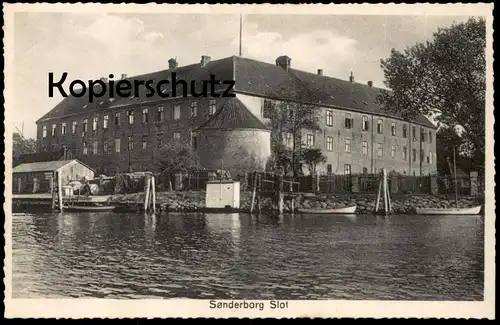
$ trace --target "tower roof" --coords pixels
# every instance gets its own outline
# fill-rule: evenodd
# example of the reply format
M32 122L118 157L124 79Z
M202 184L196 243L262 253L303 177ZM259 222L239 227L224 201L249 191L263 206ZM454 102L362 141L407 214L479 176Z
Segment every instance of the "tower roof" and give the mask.
M217 107L217 112L208 120L200 126L196 130L213 129L251 129L270 130L237 98L233 97L234 98L227 98L219 101Z

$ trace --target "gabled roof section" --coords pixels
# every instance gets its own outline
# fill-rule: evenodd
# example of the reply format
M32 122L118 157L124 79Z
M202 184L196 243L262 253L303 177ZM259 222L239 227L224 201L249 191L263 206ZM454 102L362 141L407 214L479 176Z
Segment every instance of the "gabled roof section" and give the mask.
M238 98L224 98L217 103L217 112L208 120L195 130L218 129L248 129L269 130L269 128L264 125Z
M41 162L25 163L17 166L13 168L12 173L40 172L56 171L65 166L73 162L76 162L83 165L88 168L92 170L92 168L75 159L76 160L69 160L49 161Z

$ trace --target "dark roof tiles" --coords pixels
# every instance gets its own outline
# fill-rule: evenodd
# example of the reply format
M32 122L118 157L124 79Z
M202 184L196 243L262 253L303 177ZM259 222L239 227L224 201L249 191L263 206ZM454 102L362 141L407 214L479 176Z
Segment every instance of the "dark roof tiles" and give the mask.
M128 78L129 81L140 80L145 81L154 80L155 96L146 98L147 87L138 87L141 91L138 96L131 96L126 98L116 97L114 101L110 101L110 98L96 98L93 104L88 102L88 95L79 98L71 97L65 98L49 112L39 120L84 112L86 110L98 110L157 101L165 99L156 92L156 84L161 80L169 79L172 72L176 73L177 80L195 81L197 93L201 88L202 80L210 81L210 75L214 75L217 80L235 80L235 92L254 94L263 97L290 99L319 103L329 106L400 118L399 114L385 112L376 104L376 99L381 89L362 84L302 71L290 68L286 71L279 66L247 58L233 56L217 60L211 61L204 67L199 63L176 68L171 70L165 70ZM436 127L424 116L419 116L413 121L427 126ZM176 88L177 94L182 94L182 84ZM163 87L171 93L171 83ZM220 85L217 90L225 90L227 85ZM188 83L188 93L190 88Z

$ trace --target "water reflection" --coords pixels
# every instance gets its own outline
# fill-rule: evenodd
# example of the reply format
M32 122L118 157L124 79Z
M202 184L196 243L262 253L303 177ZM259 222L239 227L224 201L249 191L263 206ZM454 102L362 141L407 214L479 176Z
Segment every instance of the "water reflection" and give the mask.
M148 215L136 213L84 213L74 214L65 212L58 214L16 214L13 219L13 289L15 298L44 297L87 297L130 298L158 297L283 299L482 299L483 290L484 238L483 223L476 218L456 217L389 216L309 215L188 214Z

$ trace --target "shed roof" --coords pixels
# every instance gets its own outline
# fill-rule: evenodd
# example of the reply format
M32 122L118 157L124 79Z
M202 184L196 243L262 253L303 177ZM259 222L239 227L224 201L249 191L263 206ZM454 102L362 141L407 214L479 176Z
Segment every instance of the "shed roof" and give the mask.
M85 164L78 160L74 159L75 160L68 160L50 161L40 162L26 163L16 166L12 171L12 173L20 173L39 172L43 172L56 171L72 162L76 162L94 171L94 169Z
M208 120L196 129L198 130L209 129L253 129L268 130L269 128L264 125L254 114L250 112L244 104L237 98L233 97L234 98L227 98L222 100L217 103L217 112Z

